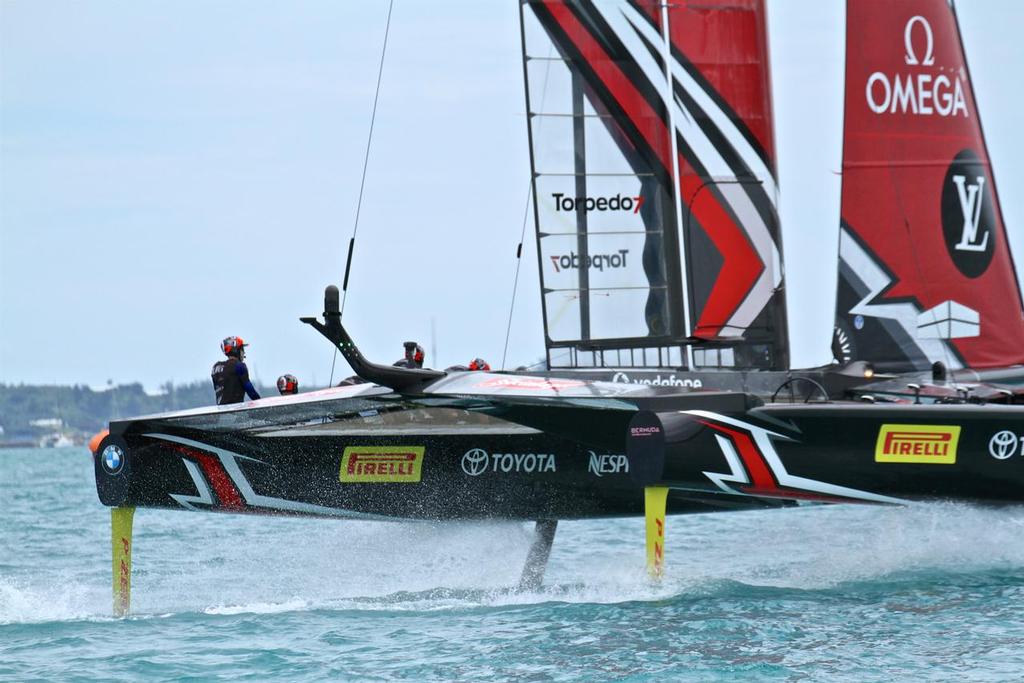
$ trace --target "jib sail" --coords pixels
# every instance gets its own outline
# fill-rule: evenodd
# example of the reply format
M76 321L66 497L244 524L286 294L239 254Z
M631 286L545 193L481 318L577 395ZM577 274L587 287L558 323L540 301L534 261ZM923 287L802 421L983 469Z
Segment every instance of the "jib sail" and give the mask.
M663 4L649 0L522 0L523 37L538 247L549 362L555 365L604 366L732 366L783 368L788 364L765 17L762 0L708 0Z
M858 0L847 5L846 89L837 314L833 352L840 361L869 360L882 370L924 370L939 360L949 367L989 368L1024 363L1024 322L1021 299L954 11L947 0L916 0L912 2Z

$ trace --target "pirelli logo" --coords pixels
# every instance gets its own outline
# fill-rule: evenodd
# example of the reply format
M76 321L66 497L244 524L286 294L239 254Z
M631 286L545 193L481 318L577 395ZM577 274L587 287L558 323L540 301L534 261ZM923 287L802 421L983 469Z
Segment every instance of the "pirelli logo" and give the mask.
M341 463L339 479L342 483L416 483L421 481L422 466L425 448L421 446L400 446L388 447L366 446L345 447Z
M949 464L955 464L961 426L886 424L880 428L876 445L875 462L902 463Z

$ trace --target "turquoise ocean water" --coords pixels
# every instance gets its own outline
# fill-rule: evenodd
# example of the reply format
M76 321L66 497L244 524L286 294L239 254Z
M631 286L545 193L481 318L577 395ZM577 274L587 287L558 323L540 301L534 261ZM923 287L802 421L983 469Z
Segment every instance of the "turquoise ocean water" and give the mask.
M110 618L109 512L97 501L86 449L0 451L0 680L502 680L1007 681L1024 679L1024 510L993 510L946 504L901 508L829 507L669 518L666 579L657 587L644 578L642 520L561 523L543 589L535 593L511 593L529 545L528 526L519 524L380 524L140 510L136 513L132 618Z

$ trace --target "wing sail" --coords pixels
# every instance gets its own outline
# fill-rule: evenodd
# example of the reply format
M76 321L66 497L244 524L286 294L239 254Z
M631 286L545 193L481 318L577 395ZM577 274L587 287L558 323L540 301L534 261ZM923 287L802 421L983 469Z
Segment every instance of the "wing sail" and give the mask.
M1020 295L954 11L947 0L919 0L895 3L882 0L858 0L847 5L847 54L843 176L835 352L839 360L867 360L888 371L923 370L939 360L951 368L990 368L1024 363L1024 322Z
M761 0L676 3L667 8L652 0L523 0L522 17L538 247L549 360L553 350L569 349L570 365L612 365L785 367L788 363L775 183L774 155L764 9Z

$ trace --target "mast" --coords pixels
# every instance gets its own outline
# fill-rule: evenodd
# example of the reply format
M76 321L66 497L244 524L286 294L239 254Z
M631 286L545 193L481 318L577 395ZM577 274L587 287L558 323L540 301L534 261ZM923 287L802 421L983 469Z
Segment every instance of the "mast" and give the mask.
M587 197L586 145L583 84L579 72L573 71L571 75L572 91L572 108L575 190L575 197ZM580 298L580 340L587 341L591 339L589 268L581 267L577 269ZM580 262L588 262L589 252L587 228L588 224L588 213L584 211L576 211L577 247Z
M673 80L671 70L672 63L668 5L667 1L661 3L661 10L663 59L665 66L666 101L673 102ZM673 134L671 138L672 176L676 180L672 184L675 207L683 207L679 181L680 173L677 136ZM684 335L689 336L691 332L690 301L688 278L681 277L683 324ZM678 248L681 262L686 262L686 248L682 218L682 211L675 212L676 222L676 231L679 237ZM675 118L676 106L669 106L668 110L670 131L676 131ZM685 346L687 368L693 368L693 350L691 344Z

